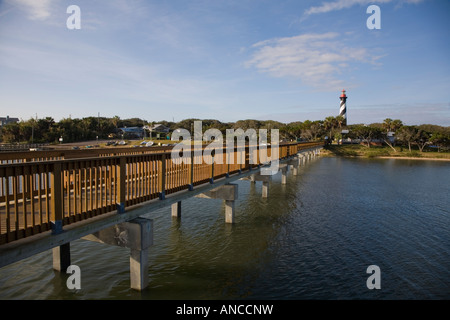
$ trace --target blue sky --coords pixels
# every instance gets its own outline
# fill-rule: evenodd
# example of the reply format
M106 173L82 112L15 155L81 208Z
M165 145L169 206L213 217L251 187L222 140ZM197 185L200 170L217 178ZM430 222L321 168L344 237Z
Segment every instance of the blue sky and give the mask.
M319 120L339 113L339 96L342 89L348 90L347 112L349 124L381 122L385 118L401 119L406 124L431 123L450 127L450 0L326 0L322 1L278 0L168 0L164 1L124 0L85 1L43 0L1 0L0 5L0 115L23 118L52 116L56 120L100 115L110 117L117 115L123 118L139 117L149 121L172 120L178 121L188 118L215 119L225 122L246 119L276 120L287 123L292 121ZM377 4L381 11L381 30L369 30L366 26L367 6ZM81 10L81 30L69 30L66 26L68 5L77 5Z

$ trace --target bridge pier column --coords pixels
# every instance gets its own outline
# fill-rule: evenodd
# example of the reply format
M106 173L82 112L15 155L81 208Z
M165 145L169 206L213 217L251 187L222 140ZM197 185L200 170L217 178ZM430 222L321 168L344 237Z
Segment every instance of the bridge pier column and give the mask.
M153 245L153 220L140 217L127 222L121 223L109 228L104 229L83 238L83 239L116 246L130 248L130 284L131 288L140 291L144 289L148 286L148 248Z
M67 268L71 265L70 248L70 242L57 247L56 247L52 249L53 259L53 269L60 272L66 272Z
M216 199L220 199L224 200L225 204L225 222L231 224L235 222L235 200L238 199L238 184L225 184L225 185L211 190L207 192L195 196L199 198Z
M256 173L258 174L251 175L251 178L243 178L243 180L250 180L255 183L257 182L255 181L262 181L262 198L266 198L268 197L269 181L271 180L272 176L270 175L263 175L260 173Z
M262 186L262 198L268 198L269 192L269 181L263 181Z
M227 223L231 223L231 224L235 222L235 200L225 200L225 222Z
M287 182L287 177L288 165L286 164L280 164L279 168L280 172L281 170L282 176L281 182L284 186Z
M298 175L298 168L300 165L299 166L300 161L298 157L297 157L293 159L292 159L288 162L291 167L292 165L293 175L296 176Z
M181 201L175 202L177 203L172 204L171 209L172 214L171 214L173 218L181 218Z
M148 286L148 248L142 250L138 249L131 249L130 254L130 287L136 290L141 291Z

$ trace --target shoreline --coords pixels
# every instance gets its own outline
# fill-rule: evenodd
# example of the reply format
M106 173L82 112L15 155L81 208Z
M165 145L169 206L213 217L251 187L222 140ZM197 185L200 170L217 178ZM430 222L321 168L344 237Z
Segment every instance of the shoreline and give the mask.
M382 156L378 157L373 157L375 158L388 159L392 159L409 160L422 160L439 161L450 161L450 158L429 158L423 157L425 158L415 157L404 157L386 156Z
M401 156L403 157L389 156L377 156L373 157L363 156L347 156L343 155L327 154L323 154L320 156L325 157L342 157L346 158L373 159L388 159L409 160L418 160L441 161L445 161L450 162L450 158L429 158L423 157L425 158L415 157L407 157Z

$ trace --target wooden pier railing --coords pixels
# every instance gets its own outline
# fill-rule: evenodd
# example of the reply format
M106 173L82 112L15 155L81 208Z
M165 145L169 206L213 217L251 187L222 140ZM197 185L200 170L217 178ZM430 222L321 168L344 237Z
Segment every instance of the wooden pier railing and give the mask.
M7 164L24 162L37 161L64 160L65 159L92 158L138 154L157 153L164 152L169 150L173 147L167 146L137 147L117 147L103 148L81 149L75 150L71 149L51 150L7 152L0 152L0 164Z
M265 163L268 159L260 159L258 150L254 150L256 164L249 164L249 147L236 148L228 154L224 148L222 164L216 163L211 157L195 155L193 151L188 155L191 161L176 160L172 161L171 152L164 150L145 153L140 150L131 150L120 155L110 155L100 152L94 157L40 161L10 161L6 164L0 164L0 245L51 230L55 233L62 232L62 226L117 210L119 214L125 212L123 208L157 198L164 199L165 195L192 188L198 185L241 171L249 170L252 166ZM323 145L321 142L283 144L279 146L279 158L283 159L294 155L301 150ZM270 146L267 151L270 158ZM55 155L46 155L51 158Z

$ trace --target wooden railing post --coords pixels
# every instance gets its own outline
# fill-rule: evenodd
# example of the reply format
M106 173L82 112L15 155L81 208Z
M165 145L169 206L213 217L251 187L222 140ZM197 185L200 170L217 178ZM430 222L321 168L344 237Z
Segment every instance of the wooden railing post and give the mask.
M63 219L62 184L62 177L61 173L62 167L61 162L56 162L53 166L53 171L51 175L51 214L50 218L52 231L52 234L58 234L62 232Z
M230 174L230 161L231 163L230 159L231 159L230 153L228 149L228 147L225 152L226 152L226 162L227 168L226 177L229 178Z
M243 173L242 172L243 166L245 166L245 148L244 146L244 151L242 151L242 147L240 150L238 146L237 149L237 159L239 166L239 174Z
M162 200L166 199L165 198L166 170L166 155L167 154L163 153L161 158L161 162L159 167L158 165L158 183L160 192L159 197Z
M214 169L215 155L212 154L211 157L212 160L211 165L210 181L210 184L213 184L214 182Z
M191 149L190 158L190 177L189 179L190 183L188 187L190 192L194 190L194 151L195 150Z
M117 211L119 214L125 212L126 196L126 157L120 157L120 160L117 175L117 182L116 180L117 188Z
M245 161L244 170L246 169L251 170L250 163L250 147L248 143L245 147L244 151L245 153Z

